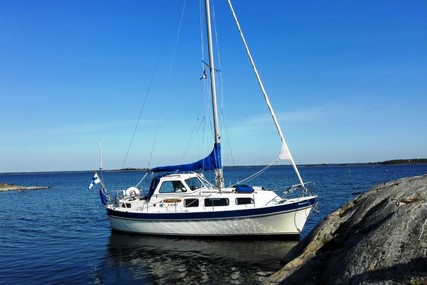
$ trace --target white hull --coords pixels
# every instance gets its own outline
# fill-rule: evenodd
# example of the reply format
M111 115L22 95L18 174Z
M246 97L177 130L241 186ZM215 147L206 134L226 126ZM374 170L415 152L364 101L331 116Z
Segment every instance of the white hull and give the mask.
M309 206L294 211L261 216L242 218L230 218L203 220L168 220L136 219L119 217L112 215L109 216L112 229L118 231L141 234L154 235L191 236L244 236L267 235L299 235L313 207Z

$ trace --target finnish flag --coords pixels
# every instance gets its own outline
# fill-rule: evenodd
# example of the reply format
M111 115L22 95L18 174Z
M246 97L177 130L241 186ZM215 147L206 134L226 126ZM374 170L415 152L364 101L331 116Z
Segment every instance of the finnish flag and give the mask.
M95 171L94 177L93 177L91 182L88 188L89 191L95 184L99 184L101 181L99 177Z

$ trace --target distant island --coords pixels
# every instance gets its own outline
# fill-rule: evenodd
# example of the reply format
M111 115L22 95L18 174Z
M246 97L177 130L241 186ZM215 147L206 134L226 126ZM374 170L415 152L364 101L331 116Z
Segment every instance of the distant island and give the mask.
M133 168L129 167L127 168L123 168L115 170L110 170L113 171L121 172L134 171L148 171L148 168Z
M49 187L45 186L26 186L16 185L8 183L1 183L0 181L0 191L13 191L32 190L36 190L45 189L49 189Z
M381 162L371 163L369 164L379 164L383 165L400 164L427 164L427 158L423 158L421 159L398 159L385 161Z
M408 165L423 164L427 164L427 158L423 158L419 159L398 159L390 160L379 162L354 163L333 163L313 164L299 164L302 166L310 166L314 167L317 166L355 166L376 165L401 165L403 164Z

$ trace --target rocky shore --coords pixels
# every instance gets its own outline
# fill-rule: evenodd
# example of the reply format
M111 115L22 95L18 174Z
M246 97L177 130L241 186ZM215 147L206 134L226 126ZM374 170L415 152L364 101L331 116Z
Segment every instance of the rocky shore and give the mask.
M43 186L25 186L17 185L6 183L1 183L0 181L0 191L15 191L30 190L49 189L49 187Z
M378 185L356 198L332 213L317 225L315 229L285 256L282 262L284 267L269 278L264 284L427 284L427 175L405 178Z

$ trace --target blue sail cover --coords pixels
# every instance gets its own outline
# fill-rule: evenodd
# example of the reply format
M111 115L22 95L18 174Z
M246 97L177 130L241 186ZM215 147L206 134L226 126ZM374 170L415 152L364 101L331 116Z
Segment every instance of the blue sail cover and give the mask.
M206 157L198 161L191 163L178 165L166 166L162 166L151 169L152 172L177 171L185 171L208 170L212 170L221 168L221 148L219 143L215 143L212 152Z

